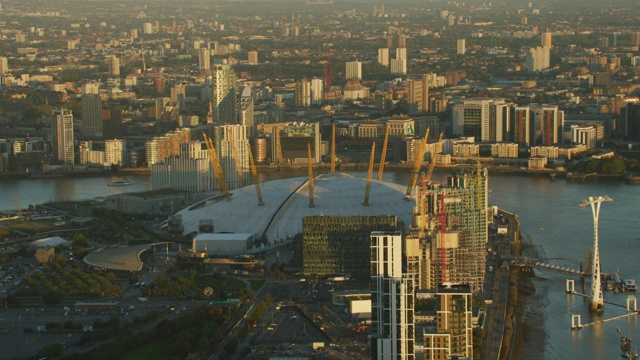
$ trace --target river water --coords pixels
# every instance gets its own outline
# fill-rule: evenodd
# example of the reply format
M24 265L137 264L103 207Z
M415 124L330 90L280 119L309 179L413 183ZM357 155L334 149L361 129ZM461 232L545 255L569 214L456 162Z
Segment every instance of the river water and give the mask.
M640 280L640 186L615 182L605 183L569 183L561 179L553 182L546 178L494 176L489 179L490 203L517 214L520 220L524 237L535 246L541 256L583 261L593 242L593 220L590 207L584 209L579 206L588 196L609 195L615 201L603 203L599 223L600 254L603 273L619 270L624 277ZM528 325L525 333L528 339L523 359L620 359L620 335L640 339L640 322L634 317L591 327L578 331L571 331L571 314L581 314L582 324L624 314L626 309L606 304L603 316L589 314L587 301L580 297L566 294L564 290L567 276L536 270L536 294L528 297L524 317ZM123 192L148 190L150 186L149 175L130 175L93 178L58 178L0 181L0 211L11 211L16 209L14 193L23 207L55 200L84 200ZM269 172L260 174L261 181L293 176L305 176L305 172L286 173ZM403 184L408 182L408 173L386 172L383 180ZM628 293L615 295L611 292L605 292L605 299L625 304ZM107 185L115 180L131 180L133 185L117 187ZM434 173L434 181L441 182L446 175ZM366 172L353 172L355 177L366 177Z

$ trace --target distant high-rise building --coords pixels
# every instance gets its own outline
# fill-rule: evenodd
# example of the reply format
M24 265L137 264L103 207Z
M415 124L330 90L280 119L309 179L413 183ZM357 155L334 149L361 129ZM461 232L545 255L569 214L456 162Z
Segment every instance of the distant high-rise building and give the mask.
M411 79L407 79L405 83L405 87L407 90L407 98L408 110L411 114L411 112L427 112L429 109L429 89L428 78L424 75L423 78L419 80Z
M466 40L464 39L457 39L457 55L464 55L466 51Z
M379 48L378 51L378 63L384 66L389 66L389 48Z
M313 78L311 81L311 104L315 105L319 105L322 104L324 89L324 83L323 79L317 78Z
M162 114L165 110L165 108L171 101L171 99L167 97L161 97L155 99L155 119L158 120L161 118Z
M198 62L200 71L201 70L207 70L211 69L211 60L210 51L208 48L202 47L199 50L199 56L198 58L199 62Z
M131 29L130 34L131 39L134 40L138 38L138 29Z
M529 107L523 106L516 106L512 108L511 122L512 124L511 128L513 135L513 140L514 142L526 144L527 146L531 143L530 128L531 130L530 111Z
M250 171L248 150L249 142L248 134L249 132L246 126L236 125L223 125L214 128L214 133L215 147L218 154L219 161L224 173L228 188L231 190L243 187L249 185L249 171Z
M112 165L123 166L125 165L125 159L126 149L125 145L124 140L118 139L114 139L110 140L105 140L105 162Z
M640 46L640 31L635 31L631 33L631 45L634 46Z
M398 48L406 48L406 36L404 35L398 35Z
M601 49L605 49L609 48L610 44L610 40L609 37L605 36L601 36L599 40L599 46Z
M5 74L9 72L8 59L5 57L0 57L0 74Z
M407 49L402 47L399 47L395 49L396 51L396 59L407 60Z
M143 28L143 33L146 34L152 34L154 32L153 29L153 24L151 23L144 23Z
M392 59L391 62L390 66L391 70L391 74L399 75L403 75L407 73L407 60L405 59Z
M347 62L346 65L346 69L345 74L346 80L362 80L362 63L358 61L353 61L351 62Z
M118 58L114 56L113 57L107 58L107 62L110 76L119 77L120 75L120 62Z
M539 71L550 67L550 47L545 47L540 46L538 47L530 47L526 54L526 66L528 71L531 72Z
M214 122L218 124L234 124L237 120L237 106L236 83L237 77L231 66L225 65L216 65L213 70L212 87L212 102Z
M609 34L608 39L609 37L609 42L610 46L615 47L617 46L617 37L618 33L616 32Z
M196 192L211 191L214 187L214 179L213 172L205 144L201 141L192 141L179 144L179 154L170 156L161 161L151 165L152 190L166 189L168 188Z
M544 47L552 47L552 33L548 31L543 33L542 32L541 45Z
M185 85L179 84L172 86L170 90L170 98L171 100L175 105L178 109L184 109L186 96L186 89Z
M626 139L632 141L640 141L640 102L633 103L629 103L626 107L622 109L623 128L623 132Z
M532 128L530 131L531 141L528 146L552 145L560 143L562 138L562 131L564 119L564 112L558 109L558 105L532 105L530 108L530 124Z
M469 359L473 359L473 349L472 294L470 287L468 285L446 284L438 287L436 291L436 331L431 333L423 333L424 349L424 359L450 359L454 358Z
M387 48L393 48L393 36L389 35L387 37Z
M311 107L311 83L307 79L303 79L295 83L295 88L294 101L296 107Z
M489 137L488 131L489 127L489 107L491 103L491 100L477 100L466 100L461 104L455 105L452 112L453 130L453 135L464 136L472 136L481 141L488 141Z
M372 303L371 316L371 358L378 360L410 360L415 359L415 343L414 302L415 278L413 274L408 274L403 271L403 236L401 232L389 232L375 231L370 234L371 245L370 254L371 264L371 299Z
M102 111L102 103L101 96L97 94L86 94L81 97L82 134L82 135L99 137L103 136Z
M254 100L253 91L251 87L246 86L241 89L240 93L239 102L239 115L238 124L247 128L249 132L248 137L250 139L253 133L254 119Z
M258 63L258 52L256 51L249 51L248 54L248 63L252 65L257 65Z
M54 160L69 165L73 165L75 162L75 150L73 126L73 115L71 110L65 109L52 110L51 136L53 156Z

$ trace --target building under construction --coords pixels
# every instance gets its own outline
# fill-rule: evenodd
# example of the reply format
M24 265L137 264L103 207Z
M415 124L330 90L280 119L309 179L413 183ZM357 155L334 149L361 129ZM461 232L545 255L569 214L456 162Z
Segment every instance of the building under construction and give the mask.
M488 226L487 173L485 169L479 168L474 173L456 174L448 177L446 185L434 184L422 184L415 198L417 202L413 212L410 234L406 237L405 249L408 270L416 275L417 286L421 289L433 289L445 282L469 284L473 292L482 291L486 260L486 245L488 238Z

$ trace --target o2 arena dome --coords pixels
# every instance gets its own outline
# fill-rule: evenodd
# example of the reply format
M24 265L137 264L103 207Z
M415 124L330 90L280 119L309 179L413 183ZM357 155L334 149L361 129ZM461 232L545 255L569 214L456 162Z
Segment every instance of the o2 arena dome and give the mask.
M302 232L302 218L306 216L369 215L395 215L408 227L411 223L413 202L405 200L405 186L387 182L372 180L368 206L363 205L367 180L363 178L356 178L344 173L316 175L313 180L314 207L310 207L308 178L300 177L271 181L260 184L264 204L259 206L255 187L253 185L231 191L231 198L225 201L223 196L219 201L208 200L177 212L182 218L183 234L198 232L200 221L205 220L213 221L214 233L254 234L260 238L264 233L268 240L278 242L291 239L297 234Z

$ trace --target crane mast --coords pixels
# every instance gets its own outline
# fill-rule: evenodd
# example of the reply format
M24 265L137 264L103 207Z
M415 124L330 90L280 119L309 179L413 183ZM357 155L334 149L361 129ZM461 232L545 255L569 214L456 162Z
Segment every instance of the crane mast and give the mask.
M336 163L335 165L336 149L336 144L335 127L335 123L333 123L332 126L332 142L331 159L331 163L330 161L331 166L330 170L332 175L336 174L335 173L335 169Z
M309 192L309 207L313 208L314 206L315 208L314 199L314 194L313 190L314 186L313 179L313 169L311 153L311 145L312 144L308 143L308 170Z
M234 140L230 140L232 146L232 150L235 164L237 173L240 181L240 187L244 186L244 177L243 173L242 164L241 164L237 148ZM230 139L234 139L231 136Z
M415 155L412 172L413 173L406 191L406 197L410 197L411 193L417 182L418 176L425 150L426 146L427 139L431 128L427 128L426 134L422 140L419 144L418 150Z
M282 163L283 161L283 157L281 144L280 137L280 130L278 127L276 130L276 143L277 159L276 163Z
M391 124L387 123L384 140L382 152L380 162L378 177L378 181L382 181L383 173L386 160L386 155L388 144L389 135L390 129L390 125Z
M229 192L225 177L218 159L218 157L214 147L211 139L203 132L203 135L206 147L209 154L210 161L213 167L214 173L219 186L224 195L226 200L229 200L231 196L230 192Z
M258 197L258 205L260 206L264 205L262 194L260 187L254 160L250 144L247 144L247 147L248 151L251 170L251 172L255 186L257 195Z
M369 206L369 199L372 179L373 173L373 169L375 161L375 140L372 144L372 148L371 153L369 166L366 186L364 202L363 205L368 206Z

